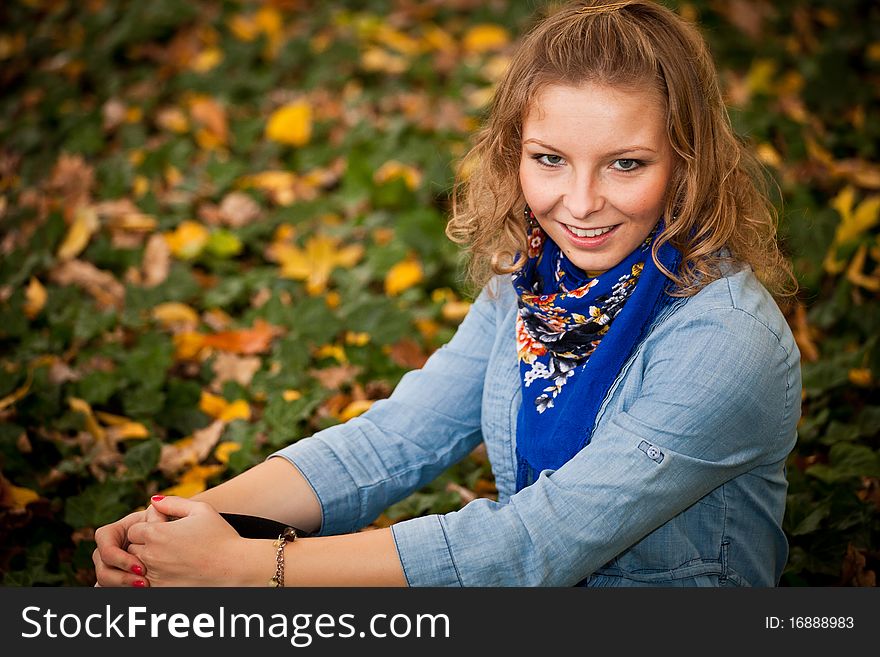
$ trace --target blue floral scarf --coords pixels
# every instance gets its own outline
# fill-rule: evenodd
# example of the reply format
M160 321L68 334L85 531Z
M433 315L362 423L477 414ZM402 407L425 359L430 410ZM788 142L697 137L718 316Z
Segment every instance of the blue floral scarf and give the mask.
M522 387L522 404L519 412L516 436L517 470L517 491L531 484L543 469L556 470L589 443L599 408L623 365L644 336L657 314L671 299L667 292L668 280L655 264L651 255L653 241L662 229L662 221L650 236L617 266L595 277L590 276L570 262L555 243L535 224L530 233L528 259L524 267L512 275L519 306L516 328ZM677 268L681 255L667 242L658 251L659 260L672 272ZM534 221L528 207L525 215Z

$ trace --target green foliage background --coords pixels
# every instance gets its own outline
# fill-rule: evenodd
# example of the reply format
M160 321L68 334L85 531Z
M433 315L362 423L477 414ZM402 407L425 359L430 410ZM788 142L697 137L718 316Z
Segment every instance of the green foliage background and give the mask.
M92 583L93 529L145 503L149 495L181 483L182 472L159 468L163 448L208 427L213 420L200 406L200 394L217 380L212 359L180 359L173 333L151 313L161 303L181 301L202 315L219 307L229 316L232 329L253 327L259 318L285 331L274 336L248 386L228 380L213 391L229 401L246 400L251 417L224 421L221 441L238 445L227 461L214 453L205 456L200 478L210 486L245 469L279 446L341 420L347 402L386 396L403 373L450 337L459 319L453 303L466 298L458 250L443 237L454 167L485 110L485 100L509 45L529 25L533 3L490 1L243 2L211 1L11 0L0 5L0 558L3 585L87 585ZM792 549L782 585L875 585L880 523L880 406L877 402L880 259L877 196L880 185L880 8L866 0L783 2L668 2L686 17L698 20L716 57L735 127L757 152L779 184L780 231L802 288L788 315L803 354L803 418L788 470L790 488L785 527ZM202 222L213 236L194 258L174 257L166 277L155 287L143 284L145 233L118 231L106 218L77 258L108 274L124 290L116 303L102 302L101 290L60 280L58 252L75 218L70 199L93 204L126 198L155 223L146 233L172 232L187 219ZM283 277L267 251L281 226L293 226L293 244L303 247L314 234L365 248L355 266L333 268L327 289L310 295L303 281ZM474 495L493 495L489 466L478 452L426 488L385 512L377 524L458 508ZM316 106L309 142L291 147L264 137L273 110L300 97ZM321 173L288 204L264 190L241 186L244 177L268 170ZM100 442L84 412L69 399L146 426L146 437ZM237 225L218 225L217 209L230 192L242 190L259 205L259 219ZM211 98L224 109L228 136L211 142L192 109L193 93ZM399 293L389 293L384 283L401 261L420 263L423 277ZM375 175L389 160L403 163L422 176L411 185L401 176L383 182ZM184 130L172 131L159 115L176 107L189 122ZM46 289L45 306L30 310L28 288L35 279ZM233 26L269 8L249 38ZM493 43L491 31L470 31L486 24L504 27L509 41ZM346 381L334 386L315 371L347 374Z

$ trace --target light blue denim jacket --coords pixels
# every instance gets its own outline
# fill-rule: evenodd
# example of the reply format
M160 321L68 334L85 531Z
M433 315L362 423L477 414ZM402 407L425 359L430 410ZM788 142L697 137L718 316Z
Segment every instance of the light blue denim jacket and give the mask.
M801 395L799 353L783 315L753 274L747 269L712 282L693 297L676 301L662 313L619 375L599 412L591 442L557 471L544 470L535 483L514 495L516 418L521 398L515 335L516 298L508 278L494 280L495 293L482 292L450 342L436 351L422 369L405 374L389 399L378 401L363 415L299 441L277 452L298 467L315 491L323 509L322 535L352 532L370 523L385 508L426 484L485 440L499 494L498 500L476 499L457 512L419 517L391 526L407 581L411 586L775 586L781 575L789 549L781 528L787 488L784 463L795 442Z

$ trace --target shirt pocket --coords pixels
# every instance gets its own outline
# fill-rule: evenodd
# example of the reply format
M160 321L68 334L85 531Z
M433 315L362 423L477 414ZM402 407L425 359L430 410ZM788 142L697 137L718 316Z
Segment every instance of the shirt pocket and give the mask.
M596 575L604 575L624 578L656 585L675 580L713 576L724 580L729 575L728 556L728 543L724 534L726 508L723 502L722 489L717 489L659 527L596 571Z

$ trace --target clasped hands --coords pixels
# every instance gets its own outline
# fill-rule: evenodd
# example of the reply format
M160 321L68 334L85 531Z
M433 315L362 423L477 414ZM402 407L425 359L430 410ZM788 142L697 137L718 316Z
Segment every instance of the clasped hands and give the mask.
M97 547L93 554L97 578L97 586L132 586L136 587L157 586L233 586L246 584L237 580L235 566L240 560L246 541L222 517L210 504L174 496L154 496L147 510L134 512L115 522L98 529L95 534Z

